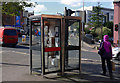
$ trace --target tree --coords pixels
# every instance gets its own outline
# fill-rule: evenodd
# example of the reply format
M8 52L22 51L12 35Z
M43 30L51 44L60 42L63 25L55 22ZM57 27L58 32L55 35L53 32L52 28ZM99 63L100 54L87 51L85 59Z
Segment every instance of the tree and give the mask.
M101 11L102 8L100 6L100 2L98 2L98 6L96 6L92 9L94 10L92 11L90 16L92 17L90 19L91 21L90 20L88 24L95 28L95 29L101 26L102 26L103 22L103 13Z
M103 25L106 27L110 29L111 29L112 33L111 36L113 36L113 22L111 21L112 22L107 22Z
M31 3L28 3L24 1L20 1L18 2L2 2L2 13L4 13L4 14L13 16L20 15L20 12L18 12L24 10L25 7L34 7L36 6Z
M112 31L110 31L112 30L106 27L103 27L103 35L107 35L111 36Z
M111 21L104 23L104 26L110 29L113 29L113 22Z

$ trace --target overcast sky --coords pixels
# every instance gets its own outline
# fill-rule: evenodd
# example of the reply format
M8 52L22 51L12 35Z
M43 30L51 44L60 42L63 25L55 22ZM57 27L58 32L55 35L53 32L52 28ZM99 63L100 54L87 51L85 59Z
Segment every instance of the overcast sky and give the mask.
M82 9L83 5L83 0L31 0L32 3L36 2L39 4L34 8L25 8L30 11L34 11L36 15L37 14L56 14L58 11L58 13L62 13L63 15L64 11L64 7L66 7L73 10L78 10ZM114 9L112 8L114 8L113 1L114 0L84 0L84 4L85 10L87 7L87 9L91 7L92 6L97 6L97 3L100 2L101 3L101 7L110 8Z

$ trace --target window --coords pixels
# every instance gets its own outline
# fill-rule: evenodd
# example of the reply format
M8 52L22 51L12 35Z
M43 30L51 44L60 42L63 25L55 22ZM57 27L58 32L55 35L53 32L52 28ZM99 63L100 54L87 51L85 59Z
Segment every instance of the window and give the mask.
M112 21L113 20L113 16L111 16Z
M16 30L13 30L7 29L5 30L4 31L4 35L15 36L17 35Z
M6 22L9 23L11 22L11 18L10 17L6 17Z
M91 21L89 18L88 21Z
M87 16L90 18L91 18L91 15Z

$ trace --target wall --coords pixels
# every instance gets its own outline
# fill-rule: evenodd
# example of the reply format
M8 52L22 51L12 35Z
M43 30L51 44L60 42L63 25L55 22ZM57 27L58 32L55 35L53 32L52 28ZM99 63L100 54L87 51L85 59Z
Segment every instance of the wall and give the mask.
M115 28L115 24L119 24L120 23L120 3L119 2L118 3L114 3L114 28ZM114 29L114 34L113 34L114 35L114 43L117 43L117 40L118 40L118 31L115 31L115 29ZM119 39L120 40L120 38ZM119 32L120 33L120 32ZM120 35L120 34L119 34Z
M7 14L2 14L2 17L3 25L14 25L15 23L15 17L13 16L5 15Z

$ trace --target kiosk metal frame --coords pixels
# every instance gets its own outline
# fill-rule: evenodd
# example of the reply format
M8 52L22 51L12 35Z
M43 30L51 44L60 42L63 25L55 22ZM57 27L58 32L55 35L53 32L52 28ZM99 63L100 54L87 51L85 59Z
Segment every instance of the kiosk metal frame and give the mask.
M34 70L33 65L32 67L33 63L33 51L32 53L33 49L32 45L33 41L32 43L33 39L32 37L33 21L34 23L36 22L40 23L40 33L41 31L40 39L41 43L40 41L40 49L42 49L37 51L40 51L40 54L37 55L40 55L40 59L41 67L39 69L41 74L44 75L50 73L58 72L62 74L60 75L64 75L65 70L66 71L73 70L79 70L80 73L81 71L81 19L82 21L81 17L67 16L51 15L47 15L43 14L34 18L36 20L33 20L33 16L31 19L30 17L30 67L31 75ZM58 32L59 30L59 37L60 41L59 42L59 46L57 47L52 46L50 47L45 47L45 29L44 31L46 21L49 21L49 24L51 21L51 25L53 21L54 25L58 24L55 26L59 28ZM57 50L59 53L59 59L57 59L58 65L57 70L49 71L48 72L49 68L48 61L46 61L50 58L48 58L49 52L53 53L54 55ZM68 44L69 31L69 27L74 26L75 28L75 24L77 28L76 28L79 34L77 34L77 37L79 38L76 38L78 42L77 46L71 45ZM71 61L68 59L71 55L70 56L68 55L72 52L69 53L69 51L73 50L76 50L78 51L78 55L75 56L78 56L74 59L78 60L77 62L77 64L78 62L77 67L73 68L66 67L68 68L65 67L69 65L66 65L66 61L68 64L68 60ZM47 54L47 59L46 56L46 52ZM56 22L57 20L57 24ZM67 55L67 59L66 57ZM74 66L74 63L73 64Z

